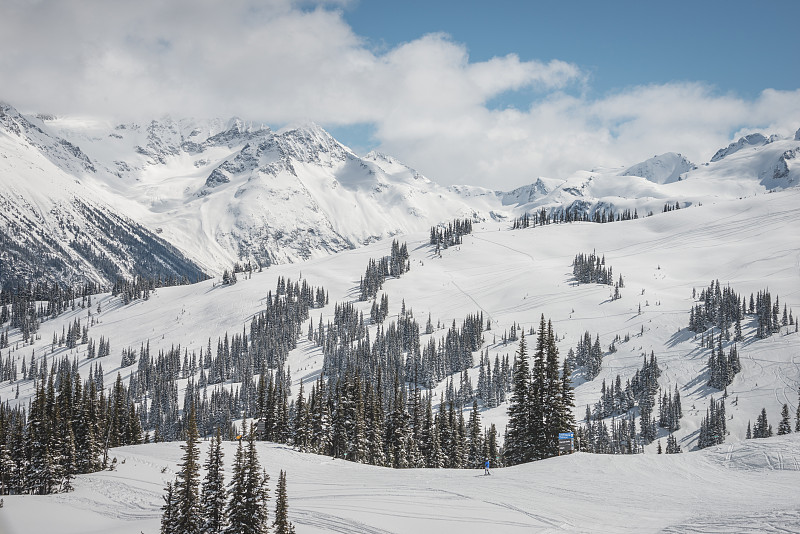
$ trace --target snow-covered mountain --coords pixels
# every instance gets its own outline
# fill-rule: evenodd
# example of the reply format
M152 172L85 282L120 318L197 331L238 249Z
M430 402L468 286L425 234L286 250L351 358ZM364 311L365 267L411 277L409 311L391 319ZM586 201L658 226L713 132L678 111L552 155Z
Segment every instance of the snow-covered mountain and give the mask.
M477 207L392 158L374 152L361 158L313 123L275 131L235 119L228 121L160 120L143 127L136 124L110 125L51 119L46 124L55 132L83 148L102 171L95 174L97 186L118 196L118 209L135 212L137 219L150 228L160 228L167 239L210 270L220 271L237 261L253 261L263 265L294 262L347 249L401 233L419 231L449 218L479 216Z
M681 175L697 168L697 167L681 154L671 152L656 156L645 161L630 167L620 174L624 176L636 176L645 178L657 184L667 184L681 180Z
M735 198L796 186L800 181L800 141L753 134L718 152L710 163L697 167L678 154L667 153L619 171L578 172L566 178L539 177L530 184L506 193L473 186L442 187L393 157L374 152L360 157L313 123L276 130L236 118L207 120L162 118L145 123L118 124L44 115L28 118L4 104L0 126L5 211L4 234L15 235L14 271L23 278L48 270L51 280L76 281L82 278L108 282L116 276L135 274L137 263L171 263L180 255L189 259L185 267L170 266L171 271L218 273L235 263L249 261L263 265L291 263L350 249L387 237L420 231L456 217L483 220L506 220L542 208L593 214L597 210L659 212L665 204L687 206L724 198ZM120 232L156 240L153 255L119 254L88 229L101 223L84 222L83 207L66 208L77 203L126 222ZM37 258L53 258L53 265L37 263L23 253L23 243L36 241L47 243ZM82 232L64 231L58 220L76 222ZM60 265L64 258L91 266L87 269ZM116 267L104 268L98 258L109 257ZM159 250L168 243L175 249ZM91 246L80 244L93 239Z
M146 227L114 208L86 184L87 179L98 172L94 164L78 147L63 139L49 134L40 120L24 117L9 106L0 104L0 240L2 247L0 254L0 286L35 281L74 284L89 282L107 284L118 277L148 276L185 277L193 281L203 277L203 271L180 251Z

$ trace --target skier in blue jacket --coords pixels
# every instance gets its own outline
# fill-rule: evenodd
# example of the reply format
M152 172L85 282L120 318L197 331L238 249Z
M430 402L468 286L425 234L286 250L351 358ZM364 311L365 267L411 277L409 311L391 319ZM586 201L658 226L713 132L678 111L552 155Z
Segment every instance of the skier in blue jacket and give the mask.
M487 459L486 457L484 467L485 465L485 475L489 475L491 474L489 470L490 468L490 461L488 457Z

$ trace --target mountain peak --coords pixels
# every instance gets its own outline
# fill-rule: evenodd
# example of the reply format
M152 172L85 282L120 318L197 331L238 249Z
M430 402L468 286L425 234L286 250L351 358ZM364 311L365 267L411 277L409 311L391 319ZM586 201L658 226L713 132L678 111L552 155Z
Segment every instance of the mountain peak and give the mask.
M762 133L753 133L740 138L735 142L728 145L728 146L717 151L710 161L715 162L724 158L747 147L758 147L772 142L773 138L768 139Z
M681 175L697 168L693 163L679 153L667 152L644 161L630 167L620 173L620 176L636 176L641 177L658 184L665 184L675 182L681 180Z

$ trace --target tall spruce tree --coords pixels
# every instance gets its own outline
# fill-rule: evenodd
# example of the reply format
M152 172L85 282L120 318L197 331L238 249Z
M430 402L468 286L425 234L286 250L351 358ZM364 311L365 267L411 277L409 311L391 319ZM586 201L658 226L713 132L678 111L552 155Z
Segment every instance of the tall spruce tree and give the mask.
M514 366L513 385L513 391L508 409L509 421L507 425L504 452L504 461L506 465L514 465L526 462L533 459L531 455L533 445L530 433L530 385L531 378L527 355L527 349L524 331L520 338L516 361Z
M221 446L221 434L218 427L215 438L210 443L208 456L205 464L206 474L202 485L201 504L203 519L201 534L217 534L222 533L226 525L225 509L226 497L223 468L223 454Z
M274 534L295 534L295 530L293 525L288 518L288 500L286 484L286 472L281 469L279 477L276 499L275 519L273 524Z
M164 504L161 508L162 510L161 527L160 534L177 534L176 515L177 503L172 482L168 482L165 489L166 493L163 497Z
M174 492L176 504L174 521L176 534L200 534L203 521L202 521L198 491L199 485L199 473L200 467L198 443L199 439L196 422L195 408L191 408L188 420L186 443L181 446L184 453L174 486Z
M562 430L561 425L563 414L562 384L559 373L558 350L555 343L555 338L551 321L548 321L547 335L546 358L544 373L544 381L542 389L544 393L543 402L544 430L545 439L541 457L551 457L558 455L558 434Z
M227 534L264 534L268 532L268 475L261 470L257 455L253 429L250 430L247 449L245 450L240 439L235 456L230 491L230 499L227 509L227 516L228 524L224 531Z
M532 442L531 459L541 459L548 456L548 438L545 417L547 409L547 383L546 366L547 354L551 351L550 347L553 337L552 328L548 329L543 313L540 319L539 330L537 334L537 345L531 370L531 384L529 392L530 398L530 410L529 431Z

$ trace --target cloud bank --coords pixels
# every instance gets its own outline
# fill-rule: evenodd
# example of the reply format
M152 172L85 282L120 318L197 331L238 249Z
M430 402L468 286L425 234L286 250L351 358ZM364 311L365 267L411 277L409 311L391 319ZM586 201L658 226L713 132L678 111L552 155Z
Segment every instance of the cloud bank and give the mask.
M442 184L475 184L504 190L533 181L538 176L563 176L582 168L627 165L665 151L680 151L696 162L707 161L716 149L730 142L731 135L759 129L788 135L800 126L800 91L765 90L754 100L719 94L703 83L679 83L622 88L614 95L591 96L591 79L579 66L561 61L522 60L513 53L485 61L471 61L467 47L443 34L430 34L385 50L374 47L354 33L335 4L302 5L286 0L191 0L125 2L116 0L62 1L3 0L0 26L0 97L24 111L143 119L165 115L209 117L234 115L275 125L310 119L325 126L371 124L379 150L395 155ZM492 100L514 90L531 94L531 105L524 109L495 109Z

